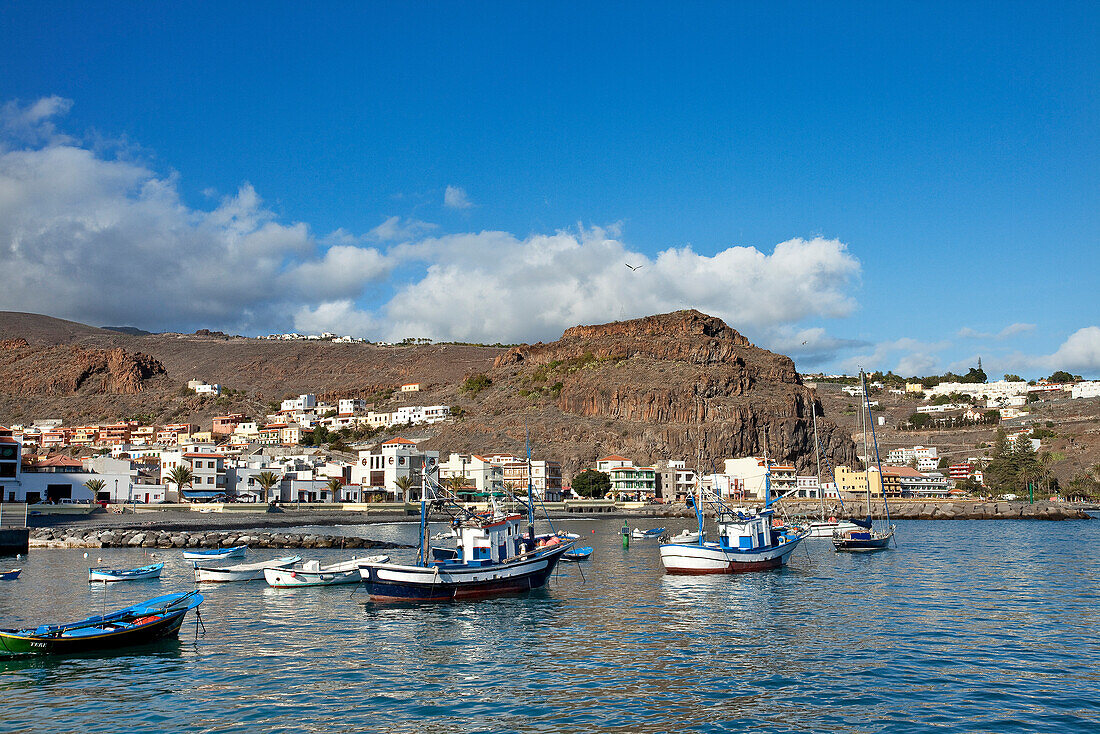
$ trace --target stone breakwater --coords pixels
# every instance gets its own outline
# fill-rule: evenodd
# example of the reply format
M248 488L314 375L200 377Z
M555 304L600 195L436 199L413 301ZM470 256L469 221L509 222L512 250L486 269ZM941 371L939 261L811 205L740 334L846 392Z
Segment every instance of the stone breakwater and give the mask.
M977 502L934 502L903 501L890 503L889 512L891 519L912 520L987 520L1010 519L1059 520L1089 520L1090 516L1081 509L1057 503L1041 502L1036 503L1001 501ZM623 513L637 517L695 517L693 510L683 505L670 505L649 507ZM819 502L793 502L785 501L775 505L780 513L795 518L801 517L815 519L820 516L821 507ZM825 515L841 518L854 516L863 517L866 513L866 503L850 502L843 507L835 501L826 503ZM872 502L872 515L876 518L885 518L885 509L881 502Z
M32 530L29 543L31 548L211 548L247 545L253 548L405 548L409 546L356 537L254 531L202 532L163 531L152 529L104 529L83 530L68 528L41 528Z

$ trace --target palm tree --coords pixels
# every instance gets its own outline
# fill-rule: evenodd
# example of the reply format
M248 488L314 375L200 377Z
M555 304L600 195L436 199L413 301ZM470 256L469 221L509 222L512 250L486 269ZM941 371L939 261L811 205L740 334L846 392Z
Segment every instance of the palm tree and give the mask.
M269 501L268 495L271 489L282 481L282 477L274 472L268 471L264 471L255 476L255 481L260 487L263 492L264 501Z
M339 496L339 492L343 485L343 481L339 478L333 478L329 479L325 486L332 494L333 501L336 501Z
M414 481L410 476L406 475L397 478L394 483L396 487L399 491L403 500L408 502L409 496L408 498L409 490L413 487Z
M182 488L191 484L193 480L193 472L188 466L180 465L173 468L166 477L168 483L176 485L179 496L179 500L183 501Z
M456 496L460 493L459 492L466 488L468 484L467 478L463 476L453 476L448 479L446 483Z
M98 500L98 494L105 486L105 481L100 479L91 479L84 483L84 484L91 492L93 496L93 501Z

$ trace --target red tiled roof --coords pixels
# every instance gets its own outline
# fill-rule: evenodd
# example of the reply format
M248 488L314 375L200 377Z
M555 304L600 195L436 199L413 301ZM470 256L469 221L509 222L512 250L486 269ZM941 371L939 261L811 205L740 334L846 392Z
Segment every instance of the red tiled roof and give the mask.
M224 458L223 454L211 453L183 453L184 458Z
M37 462L36 466L41 467L84 467L81 461L58 455L54 455L46 458Z
M383 442L382 445L396 444L409 445L415 445L415 442L404 438L399 437L397 438L391 439Z
M607 461L630 461L627 458L619 455L610 455L608 456L597 460L597 463Z

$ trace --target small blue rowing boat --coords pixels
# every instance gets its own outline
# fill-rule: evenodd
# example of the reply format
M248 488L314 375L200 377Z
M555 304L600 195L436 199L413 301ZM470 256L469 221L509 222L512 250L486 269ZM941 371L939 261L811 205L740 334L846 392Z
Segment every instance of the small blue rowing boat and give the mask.
M16 580L20 574L22 569L12 569L8 571L0 572L0 580Z
M115 569L89 568L89 582L114 582L155 579L159 578L164 566L163 562L132 569Z
M571 561L575 562L585 560L589 558L593 552L593 548L589 546L576 548L563 554L561 559L564 561Z
M646 530L638 528L633 529L631 536L636 539L656 538L665 532L665 527L660 527Z
M245 557L248 548L247 544L228 548L217 548L205 550L192 550L184 551L184 559L189 560L201 560L205 561Z

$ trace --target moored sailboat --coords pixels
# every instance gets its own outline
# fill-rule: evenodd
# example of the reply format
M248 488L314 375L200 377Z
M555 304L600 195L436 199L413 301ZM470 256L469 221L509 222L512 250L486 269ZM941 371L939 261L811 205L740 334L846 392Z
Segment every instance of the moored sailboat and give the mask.
M863 403L861 421L863 425L864 449L864 457L869 461L868 425L870 425L870 434L872 438L875 458L886 517L886 529L875 529L873 522L871 500L870 468L865 464L866 497L867 503L867 520L852 520L856 528L834 531L833 542L836 551L874 551L887 549L897 527L890 523L888 502L885 491L885 485L882 479L882 468L870 410L865 374L861 369L860 374Z

